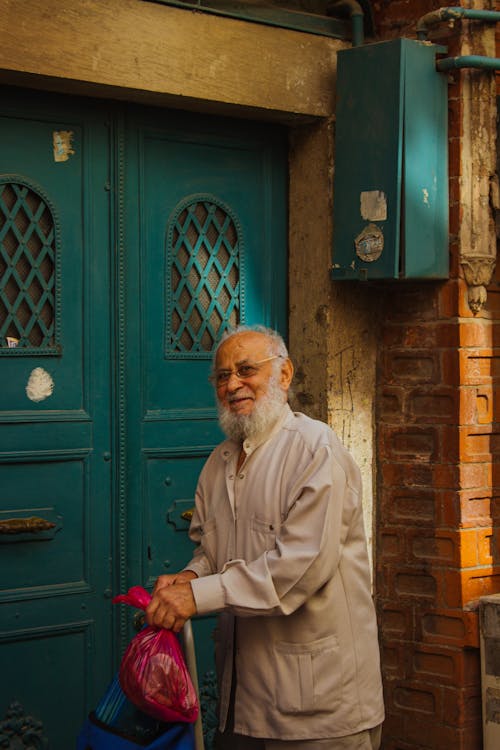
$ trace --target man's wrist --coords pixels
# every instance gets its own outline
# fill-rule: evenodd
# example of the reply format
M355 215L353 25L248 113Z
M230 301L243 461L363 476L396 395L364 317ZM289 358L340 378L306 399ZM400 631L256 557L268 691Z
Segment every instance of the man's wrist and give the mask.
M198 574L194 571L190 569L184 569L180 574L183 580L188 581L194 580L194 579L198 578Z

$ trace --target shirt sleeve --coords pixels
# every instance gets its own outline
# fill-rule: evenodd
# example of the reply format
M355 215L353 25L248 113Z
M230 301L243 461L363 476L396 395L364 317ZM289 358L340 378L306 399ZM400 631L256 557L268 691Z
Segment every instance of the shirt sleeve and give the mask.
M226 563L220 572L213 572L191 582L197 609L200 614L227 608L239 616L290 614L298 608L316 591L333 576L338 567L342 549L350 532L353 515L362 515L358 486L351 486L348 482L345 470L335 459L330 445L323 445L315 452L305 470L296 478L290 510L279 531L274 548L264 553L249 563L242 559L236 559Z
M204 551L201 543L202 533L202 526L201 515L204 505L198 485L196 492L195 505L189 531L190 538L196 545L191 561L184 567L184 570L190 570L196 573L199 578L206 577L215 572L215 568Z

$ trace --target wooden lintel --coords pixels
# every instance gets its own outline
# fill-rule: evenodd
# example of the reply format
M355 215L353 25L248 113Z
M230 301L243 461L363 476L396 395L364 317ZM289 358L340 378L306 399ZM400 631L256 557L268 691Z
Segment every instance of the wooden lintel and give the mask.
M6 82L65 91L169 104L190 109L239 110L256 113L270 117L329 117L334 111L336 53L347 44L335 39L205 14L138 0L75 0L61 4L60 0L23 0L22 10L17 0L0 0L0 79Z

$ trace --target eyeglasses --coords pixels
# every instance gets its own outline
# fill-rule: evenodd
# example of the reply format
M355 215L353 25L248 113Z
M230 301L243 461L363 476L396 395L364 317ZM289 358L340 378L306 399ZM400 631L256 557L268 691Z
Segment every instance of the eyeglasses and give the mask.
M279 358L283 358L283 355L273 355L273 356L254 362L250 362L242 364L238 368L230 370L219 370L209 376L209 380L218 388L228 383L232 375L235 374L238 379L245 380L250 378L257 374L261 365L269 361Z

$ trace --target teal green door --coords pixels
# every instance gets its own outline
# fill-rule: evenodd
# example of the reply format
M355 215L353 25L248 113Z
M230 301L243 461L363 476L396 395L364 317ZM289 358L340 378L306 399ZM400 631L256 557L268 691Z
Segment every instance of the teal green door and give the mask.
M151 586L159 574L177 571L191 558L191 546L187 534L197 476L209 453L220 440L213 390L208 381L213 347L226 327L240 323L264 323L286 332L286 152L282 134L270 128L157 111L130 113L124 149L129 202L125 204L128 290L124 344L127 378L127 418L122 427L127 434L126 481L128 492L129 532L127 546L129 579ZM209 748L215 717L212 653L213 617L193 620L206 740Z
M111 588L111 460L109 205L109 131L101 109L44 96L3 90L0 99L0 452L0 746L9 748L30 747L69 750L85 710L97 697L112 669Z
M13 748L33 737L33 747L69 750L85 714L95 705L115 671L120 653L133 633L133 612L111 605L111 595L138 583L150 587L159 574L179 569L192 554L187 532L197 475L210 450L220 440L213 395L207 379L213 346L227 325L261 322L286 330L286 148L280 130L205 117L5 90L0 101L0 412L0 660L0 741ZM201 618L194 623L207 745L214 725L215 698L212 665L212 618Z

